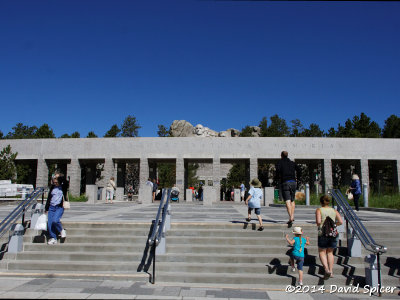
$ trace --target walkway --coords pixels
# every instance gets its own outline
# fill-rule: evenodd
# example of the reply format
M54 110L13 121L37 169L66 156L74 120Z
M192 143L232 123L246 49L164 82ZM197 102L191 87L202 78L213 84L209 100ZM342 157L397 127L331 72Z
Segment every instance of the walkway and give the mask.
M177 286L157 283L153 285L149 283L126 281L87 280L9 277L0 279L0 298L59 299L220 299L287 299L291 295L284 290L260 289L242 289L213 286L208 287L184 284ZM145 205L125 202L116 202L112 205L101 203L91 205L84 203L72 203L72 208L64 214L63 220L67 221L88 222L150 222L155 216L158 204ZM242 222L247 215L247 207L243 204L235 204L226 202L215 205L211 208L196 204L173 204L172 213L172 222ZM322 294L321 291L298 293L294 296L298 299L368 299L379 298L375 295L369 296L361 287L358 294L341 293L337 291L330 293L330 288L336 289L344 287L326 286L327 290ZM396 226L400 226L400 214L366 211L362 211L358 214L365 223L389 222ZM287 214L284 207L261 208L263 217L266 223L285 223L287 219ZM313 223L315 207L299 207L296 211L296 224ZM0 207L0 219L4 218L16 205L3 203ZM397 289L394 293L385 294L380 299L400 299Z

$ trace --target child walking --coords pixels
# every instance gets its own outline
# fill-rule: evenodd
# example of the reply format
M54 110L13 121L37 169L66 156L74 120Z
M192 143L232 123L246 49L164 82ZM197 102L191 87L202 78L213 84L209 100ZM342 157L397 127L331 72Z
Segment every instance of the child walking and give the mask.
M303 232L301 227L294 227L293 232L295 236L294 238L290 240L288 234L286 234L286 239L288 243L292 246L293 246L293 250L291 254L290 260L290 264L293 272L295 272L295 266L294 264L296 260L297 267L299 274L299 280L298 284L303 286L303 275L304 253L304 249L305 245L310 245L309 238L308 236L305 238L302 237Z

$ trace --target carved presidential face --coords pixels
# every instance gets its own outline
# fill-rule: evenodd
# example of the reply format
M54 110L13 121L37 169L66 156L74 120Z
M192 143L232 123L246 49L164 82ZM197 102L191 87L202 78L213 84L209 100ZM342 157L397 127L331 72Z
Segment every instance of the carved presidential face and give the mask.
M196 135L202 135L204 132L204 127L200 124L198 124L196 125L194 130Z

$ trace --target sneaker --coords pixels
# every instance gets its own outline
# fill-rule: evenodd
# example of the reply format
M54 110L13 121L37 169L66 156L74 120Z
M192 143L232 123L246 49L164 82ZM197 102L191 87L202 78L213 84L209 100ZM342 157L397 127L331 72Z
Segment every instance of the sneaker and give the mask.
M298 285L301 286L303 286L303 282L301 281L299 281Z
M57 244L57 240L53 238L52 238L48 241L48 245L53 245Z
M64 228L61 232L61 236L60 234L61 238L66 238L67 234L66 235L66 231Z
M293 266L292 265L291 270L292 272L296 272L296 268Z
M263 231L264 229L263 225L262 227L261 225L258 230L259 231Z

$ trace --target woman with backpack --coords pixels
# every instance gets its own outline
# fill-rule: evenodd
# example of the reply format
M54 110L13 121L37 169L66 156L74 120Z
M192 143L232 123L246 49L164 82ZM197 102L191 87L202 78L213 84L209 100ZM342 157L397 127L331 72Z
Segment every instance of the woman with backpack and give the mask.
M318 227L318 247L319 257L325 271L324 278L326 280L333 276L334 255L333 254L334 249L337 247L337 241L335 233L333 235L331 231L335 231L336 227L343 223L341 216L338 211L330 206L331 198L327 195L323 195L320 199L321 207L316 209L316 223Z

